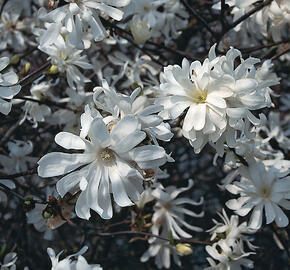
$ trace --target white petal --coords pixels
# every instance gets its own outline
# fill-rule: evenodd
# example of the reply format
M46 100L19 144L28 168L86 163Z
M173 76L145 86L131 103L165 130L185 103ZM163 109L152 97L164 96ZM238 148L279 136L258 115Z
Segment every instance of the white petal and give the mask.
M274 204L272 204L273 207L276 215L275 220L276 223L278 227L286 227L289 223L288 217L287 217L278 205Z
M123 180L116 166L114 166L109 169L109 175L111 183L113 196L115 201L119 206L124 207L128 206L133 205L132 201L129 198L125 189L123 182L124 178Z
M275 219L275 212L271 202L266 202L265 205L265 211L266 219L266 223L269 224Z
M262 223L263 211L263 204L258 204L253 210L253 212L250 219L249 226L249 227L253 229L257 229L261 228Z
M111 137L109 131L104 122L103 119L99 118L94 118L90 126L89 134L88 134L92 141L100 145L105 148L106 147L109 145Z
M39 168L38 166L38 175L42 177L49 177L56 176L68 173L76 169L81 166L89 163L93 160L93 156L88 154L70 154L64 153L55 152L47 154L38 161Z
M65 132L59 132L55 137L55 142L59 145L67 149L71 149L84 150L86 147L84 142L80 137L75 135L71 133Z
M90 217L90 210L88 206L87 201L86 191L82 191L76 203L75 210L76 213L78 217L88 220Z

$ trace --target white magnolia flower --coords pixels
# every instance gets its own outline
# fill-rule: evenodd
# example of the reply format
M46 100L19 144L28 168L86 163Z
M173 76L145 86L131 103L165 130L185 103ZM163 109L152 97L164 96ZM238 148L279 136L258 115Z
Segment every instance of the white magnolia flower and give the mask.
M264 133L268 136L264 139L262 141L263 144L268 143L271 139L275 139L281 148L285 150L286 153L290 151L290 139L286 136L282 126L280 125L282 124L280 120L280 113L276 112L270 112L268 118L268 120L267 125L261 127L260 130L265 132Z
M143 88L147 86L151 88L152 86L151 78L155 78L160 72L160 68L157 64L153 62L149 56L141 54L139 50L131 57L119 51L114 51L113 53L108 55L108 58L111 64L111 65L105 67L99 76L100 80L104 79L108 82L111 87L116 87L118 84L118 90L126 90L133 86L133 85L137 85ZM111 68L115 66L115 69Z
M221 240L210 246L206 246L206 250L212 258L207 258L207 259L211 266L204 269L207 270L243 270L242 266L248 268L252 269L254 266L253 261L247 258L245 258L252 254L256 254L253 252L245 252L243 248L243 242L241 241L239 242L237 241L230 245L225 240ZM219 262L218 265L215 260Z
M38 122L44 122L46 118L47 117L51 115L51 110L48 105L42 104L37 103L39 102L31 101L26 101L23 107L22 108L24 112L24 116L20 123L21 124L27 119L33 123L33 127L37 127L38 126ZM41 82L43 83L33 85L30 90L31 96L26 96L26 98L30 98L35 100L37 101L41 101L45 100L48 95L48 91L50 90L50 84L46 82Z
M59 257L64 252L62 251L57 256L52 248L47 248L47 252L51 260L52 266L51 270L102 270L102 268L99 264L89 265L86 260L82 255L83 254L87 251L88 247L86 246L85 246L78 252L69 256L64 259L59 261ZM76 260L71 259L76 257Z
M80 67L84 69L92 69L92 65L88 61L85 55L81 56L82 50L78 50L73 47L68 43L67 39L65 40L60 36L55 43L47 46L39 46L39 49L49 55L49 59L53 65L57 66L58 70L66 73L67 81L70 87L74 89L79 86L83 87L86 83L91 81L81 73L77 67Z
M172 254L175 263L179 266L181 266L181 263L178 252L177 253L176 247L172 245L167 241L160 239L157 238L153 243L151 243L148 249L141 257L141 262L145 262L149 260L151 256L152 257L155 257L155 264L157 265L158 269L165 268L169 269L171 265L170 255L171 256ZM165 235L164 238L168 238L168 235Z
M276 42L281 40L281 34L283 30L290 24L290 17L289 0L273 0L270 5L266 6L262 9L252 15L234 28L234 31L239 32L248 32L258 38L265 37L272 37ZM256 0L249 0L245 1L235 0L226 0L225 3L232 7L231 13L233 16L233 20L235 21L244 15L255 7ZM219 10L221 9L221 2L216 3L218 4L214 4L212 8ZM245 35L246 39L248 37Z
M139 121L141 125L141 129L149 135L149 138L153 140L156 145L157 143L155 138L165 141L169 141L173 137L173 133L171 132L169 124L164 123L162 117L156 115L164 108L161 106L152 104L149 99L145 96L140 94L142 88L136 88L130 96L116 92L113 88L109 87L106 81L103 81L103 87L98 87L94 88L94 101L98 109L111 113L114 118L110 121L115 121L127 115L135 115ZM103 102L100 101L101 95L104 94Z
M287 217L282 210L281 207L290 210L290 202L286 199L289 199L290 183L290 178L285 176L289 173L289 169L281 172L273 167L266 167L262 162L252 164L248 167L241 167L239 170L242 176L240 182L235 182L226 186L226 189L231 193L240 195L239 199L231 199L226 203L227 207L235 211L239 216L245 216L253 209L249 224L249 227L253 229L259 229L262 225L263 211L265 208L266 223L269 224L275 220L276 224L280 227L284 227L288 225L289 222Z
M18 52L22 52L26 49L28 41L27 37L25 36L25 32L30 32L34 24L33 19L27 18L21 21L20 17L23 12L23 0L11 0L5 4L3 10L0 17L0 50L4 50L8 48L10 49L12 48Z
M134 15L130 23L130 29L134 39L134 42L137 44L143 44L148 40L150 39L152 34L150 29L150 25L148 23L141 21L140 17L138 15Z
M196 217L202 217L204 213L197 214L192 211L185 208L184 206L185 204L194 205L200 205L203 203L203 199L198 202L188 198L182 197L177 198L181 193L186 191L190 189L193 185L193 181L189 179L189 183L188 187L178 189L174 186L169 186L164 189L158 188L154 189L151 194L157 201L154 207L154 213L152 219L152 223L151 232L155 235L167 235L172 234L173 239L188 238L192 238L191 234L184 231L181 227L182 226L193 231L199 232L203 230L196 226L191 225L185 221L185 216Z
M227 105L225 99L234 94L229 87L229 82L227 77L223 77L217 78L211 77L210 72L220 58L206 59L202 65L199 61L192 62L191 66L185 58L182 63L182 67L176 65L165 67L160 87L162 97L156 103L163 105L165 111L161 114L166 119L174 119L181 115L184 110L189 108L185 116L182 130L185 137L189 139L196 152L200 151L202 147L206 144L208 140L215 141L221 136L227 125L226 111ZM215 49L213 47L211 51Z
M242 59L240 51L232 48L223 56L217 57L215 53L215 44L209 52L209 57L201 64L198 60L190 64L185 58L182 63L182 67L176 65L166 67L161 77L160 92L160 96L156 103L164 106L164 110L161 115L166 119L174 119L178 117L188 108L184 118L182 129L183 135L190 140L191 144L198 154L207 142L211 142L215 147L219 155L223 155L224 144L225 140L230 147L234 147L236 142L237 134L236 130L250 138L254 135L250 131L250 124L257 125L261 124L262 120L255 117L250 110L256 110L271 105L268 93L269 86L277 84L276 80L269 80L260 82L255 78L256 74L256 70L254 64L260 61L254 58ZM241 62L236 68L234 63L239 58Z
M114 201L121 207L132 205L132 200L138 201L143 188L142 186L143 178L140 174L141 170L155 168L163 165L166 161L166 155L164 149L160 147L152 145L148 145L137 147L146 137L145 133L140 130L140 125L138 121L133 115L129 115L121 119L110 131L101 118L92 119L83 113L82 120L82 132L80 137L66 132L62 132L56 135L55 140L59 145L67 149L83 150L83 153L75 153L71 154L54 152L48 154L41 158L39 162L38 173L40 177L49 177L68 174L57 183L57 190L62 197L73 188L80 190L80 195L76 204L76 213L80 218L89 219L90 215L90 208L97 212L102 218L109 219L113 216L110 192L113 193Z
M268 10L268 14L265 14L265 16L269 15L270 19L270 28L269 30L273 38L276 42L281 40L281 33L283 28L289 27L290 23L290 13L289 0L274 0L270 5Z
M3 261L3 265L1 262L0 264L0 270L16 270L16 266L15 264L17 260L17 253L13 252L9 252L11 253L6 254Z
M239 224L239 219L237 215L231 215L230 220L228 217L224 209L222 209L222 214L218 213L219 217L221 218L222 222L218 222L214 218L213 221L216 225L208 231L212 235L210 240L212 241L216 239L225 239L225 240L229 246L233 245L237 241L245 241L247 244L249 248L254 249L255 247L250 242L247 235L244 234L252 234L256 232L256 230L250 229L247 224L246 222Z
M16 73L12 71L9 71L5 73L2 73L4 69L8 66L10 61L8 57L1 57L0 60L0 113L7 115L11 110L12 104L10 101L6 101L7 98L7 100L11 100L14 96L18 94L21 88L21 86L20 85L16 85L18 82L18 77Z
M79 1L71 0L65 0L68 4L57 8L47 14L43 12L39 15L41 20L51 23L47 30L42 35L41 40L42 40L41 44L49 44L59 35L61 27L64 27L66 32L70 34L69 43L75 47L82 49L82 42L88 29L92 32L92 38L96 41L101 41L109 35L100 20L99 15L106 15L120 22L123 16L123 11L119 9L129 4L130 0L77 0Z
M181 29L185 28L188 22L188 15L180 1L176 0L133 0L125 9L126 11L125 16L137 15L141 22L146 25L151 29L151 33L153 37L159 38L162 33L165 37L165 41L166 43L170 41L174 38L177 38L180 33Z
M37 161L37 158L35 158L28 155L31 154L33 150L33 145L31 141L26 141L28 142L18 140L14 140L9 142L8 141L9 156L1 155L0 156L0 163L3 167L6 172L9 173L21 172L25 171L29 168L27 164L32 163L32 164Z

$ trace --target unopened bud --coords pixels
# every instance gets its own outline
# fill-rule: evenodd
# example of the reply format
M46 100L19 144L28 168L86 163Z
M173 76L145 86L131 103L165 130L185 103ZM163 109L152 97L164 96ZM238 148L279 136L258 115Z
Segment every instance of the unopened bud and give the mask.
M52 74L50 75L57 74L59 72L58 67L54 65L52 65L47 72L47 74Z
M24 205L24 210L26 211L30 211L35 208L35 202L32 196L28 196L25 198Z
M151 36L152 32L151 32L149 24L147 22L143 22L139 16L135 15L132 19L130 25L130 29L134 39L134 42L137 44L144 44L147 40L151 38Z
M18 54L14 55L10 60L10 64L12 65L15 65L19 63L20 59L20 56Z
M176 249L178 253L182 256L184 256L192 254L193 252L191 247L190 244L184 243L179 243L176 245Z
M29 72L31 65L28 61L22 69L20 73L24 76Z

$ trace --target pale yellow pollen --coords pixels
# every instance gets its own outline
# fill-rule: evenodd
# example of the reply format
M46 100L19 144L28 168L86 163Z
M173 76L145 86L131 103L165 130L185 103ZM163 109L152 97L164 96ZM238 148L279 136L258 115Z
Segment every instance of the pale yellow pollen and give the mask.
M193 98L196 103L205 103L207 98L207 91L197 91L197 92L193 94Z
M104 163L109 163L115 160L115 156L113 151L109 149L104 149L99 152L99 156Z
M147 12L150 12L150 7L148 6L144 6L144 10Z
M271 193L270 189L266 187L263 187L260 191L260 193L261 197L265 198L269 198L269 197Z

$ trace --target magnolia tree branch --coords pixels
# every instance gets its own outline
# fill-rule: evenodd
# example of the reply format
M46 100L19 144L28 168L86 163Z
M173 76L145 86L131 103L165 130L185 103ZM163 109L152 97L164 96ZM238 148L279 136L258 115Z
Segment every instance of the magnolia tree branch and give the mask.
M11 179L11 180L16 178L19 177L25 176L32 175L37 173L37 169L36 167L34 168L33 169L18 173L10 175L1 173L0 175L0 179Z
M191 15L199 21L208 31L215 39L218 39L218 35L212 30L205 19L195 10L188 4L187 0L181 0L181 1Z
M134 234L141 235L149 237L157 238L168 242L171 242L172 240L166 238L153 234L144 232L136 231L121 231L117 232L99 233L94 232L95 235L100 236L108 236L113 237L119 235L123 235ZM191 238L190 239L184 238L183 238L176 240L175 238L174 241L176 243L188 243L202 245L208 245L212 243L208 241L202 241Z
M282 40L278 42L269 43L269 44L262 45L246 48L242 48L239 50L243 53L249 53L260 50L266 48L268 48L276 46L283 44L288 43L290 44L290 39L285 39L287 40Z
M25 198L8 187L2 183L0 181L0 190L2 190L16 197L21 200L25 201Z
M269 0L265 1L259 5L255 7L245 14L231 24L226 27L222 32L220 36L219 40L228 32L232 29L234 28L242 22L249 18L249 17L265 7L266 6L270 4L273 0Z
M50 61L47 61L41 66L37 69L26 76L17 83L18 84L22 86L22 87L27 85L31 83L42 75L43 71L44 71L51 65Z

